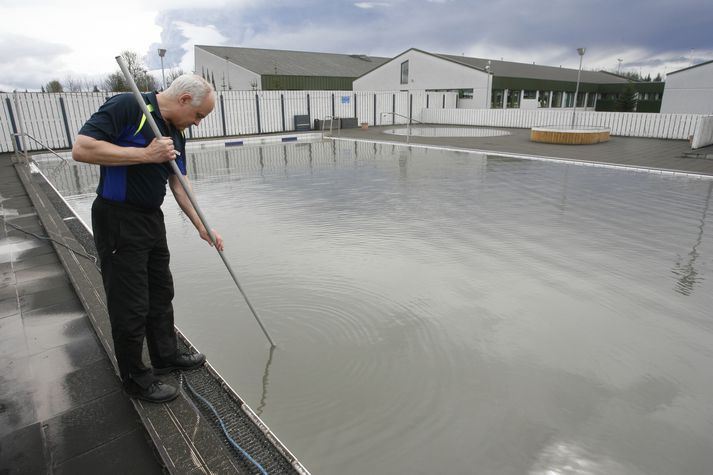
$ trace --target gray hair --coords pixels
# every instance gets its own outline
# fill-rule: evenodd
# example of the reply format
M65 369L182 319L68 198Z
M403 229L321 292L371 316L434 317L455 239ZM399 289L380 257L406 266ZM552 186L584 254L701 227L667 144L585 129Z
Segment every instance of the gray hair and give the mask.
M200 105L207 95L215 93L213 86L207 81L199 75L191 73L187 73L178 77L171 82L170 86L164 92L173 97L178 97L182 94L187 93L191 95L192 99L191 105L196 107Z

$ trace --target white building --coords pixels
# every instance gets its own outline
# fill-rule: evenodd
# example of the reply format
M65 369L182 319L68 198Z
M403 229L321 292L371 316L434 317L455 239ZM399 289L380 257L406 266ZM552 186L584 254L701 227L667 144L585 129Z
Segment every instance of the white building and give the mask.
M713 61L710 61L667 74L661 109L661 113L686 113L713 114Z
M579 79L577 107L593 110L601 93L619 93L630 81L626 78L604 72L575 69L470 57L431 53L412 48L355 79L353 85L354 90L396 90L457 91L459 95L458 108L517 108L526 109L549 108L573 108Z
M373 91L382 90L419 91L468 90L468 100L476 107L485 108L490 102L491 76L485 69L457 63L418 49L412 48L397 56L368 73L353 81L353 90L369 90ZM459 107L469 107L460 100Z

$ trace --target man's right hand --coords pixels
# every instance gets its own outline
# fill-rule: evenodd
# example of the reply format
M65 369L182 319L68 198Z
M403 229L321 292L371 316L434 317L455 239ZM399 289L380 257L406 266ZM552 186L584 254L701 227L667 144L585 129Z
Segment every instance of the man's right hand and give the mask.
M150 163L161 163L176 159L177 153L174 147L173 140L169 138L164 137L159 139L155 138L144 150L145 162Z

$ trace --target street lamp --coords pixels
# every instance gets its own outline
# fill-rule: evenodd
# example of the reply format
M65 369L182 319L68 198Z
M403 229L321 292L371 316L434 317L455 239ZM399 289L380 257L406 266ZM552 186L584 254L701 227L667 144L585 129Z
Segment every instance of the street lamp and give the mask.
M164 69L164 64L163 59L165 55L166 51L167 50L163 48L159 48L158 51L158 55L160 56L161 60L162 79L163 89L164 90L166 89L166 85Z
M489 59L487 65L485 66L485 70L488 75L487 80L486 103L486 108L492 108L492 85L491 87L492 79L492 71L491 62Z
M575 114L578 94L580 81L582 65L583 55L585 54L586 48L577 48L577 51L580 57L580 60L578 73L575 93L573 107L572 123L571 125L574 129L575 121Z
M622 58L618 58L617 61L618 61L617 74L618 75L620 74L621 62L622 64L623 60Z
M227 82L227 83L224 88L224 90L231 90L232 88L230 84L229 67L229 57L225 55L225 74Z

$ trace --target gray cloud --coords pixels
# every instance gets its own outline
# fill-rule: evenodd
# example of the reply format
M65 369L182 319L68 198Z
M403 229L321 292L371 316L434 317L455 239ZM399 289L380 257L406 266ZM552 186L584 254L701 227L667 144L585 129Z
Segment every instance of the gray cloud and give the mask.
M708 2L685 0L675 2L633 0L625 3L613 0L552 0L546 4L516 0L484 0L476 2L461 0L426 0L341 3L307 0L298 3L281 1L243 7L214 10L199 9L163 12L158 23L164 27L162 43L170 45L168 61L178 61L185 51L182 47L186 40L174 22L183 21L197 25L214 25L227 39L225 45L392 56L413 46L433 52L456 54L478 51L480 55L519 61L531 60L543 64L577 67L576 47L587 46L589 65L598 62L616 67L616 58L627 54L625 65L631 67L657 67L679 59L693 47L700 52L713 54L713 37L708 32L713 9ZM158 62L157 57L151 61L154 68Z
M212 6L163 10L156 16L156 24L162 28L160 41L137 53L144 55L147 67L153 70L160 69L159 46L167 49L164 65L168 69L178 66L192 50L194 38L188 38L183 26L212 27L225 38L224 45L251 47L393 56L412 47L440 53L459 54L569 67L577 67L576 47L586 47L585 68L617 68L617 58L623 58L622 67L650 69L653 73L666 71L713 59L713 36L709 33L713 4L700 0L632 0L625 2L610 0L551 0L547 3L518 0L355 0L344 2L275 0L271 2L212 2ZM59 70L59 56L69 52L66 46L13 35L0 35L0 61L3 65L3 83L39 88L38 78L45 80Z
M47 82L46 78L62 79L66 73L60 70L60 62L56 56L72 52L69 47L57 43L43 42L20 35L10 34L0 34L0 62L3 66L3 76L0 80L0 90L28 89L38 89Z

